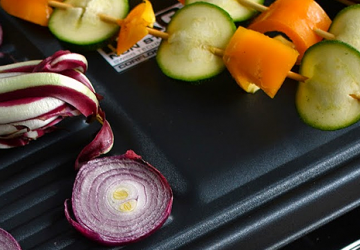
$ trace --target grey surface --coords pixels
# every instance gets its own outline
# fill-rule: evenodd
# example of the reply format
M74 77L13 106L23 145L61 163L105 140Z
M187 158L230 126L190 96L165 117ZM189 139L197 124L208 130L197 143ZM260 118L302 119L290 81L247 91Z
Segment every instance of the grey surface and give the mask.
M274 249L299 237L359 205L360 191L359 176L360 130L358 124L336 132L319 131L304 124L299 118L294 105L294 99L297 83L287 79L274 100L259 92L254 95L246 94L238 87L227 71L199 85L194 85L170 79L163 75L153 58L123 73L116 73L97 52L86 52L90 67L87 74L98 93L105 97L101 104L114 131L116 144L108 155L122 154L128 149L132 149L157 168L166 176L174 191L174 203L172 213L168 221L158 232L141 242L125 247L125 249ZM79 235L66 221L63 210L63 201L71 196L72 185L76 174L73 167L76 156L90 140L99 127L95 124L86 124L82 116L63 121L60 126L64 129L47 135L25 147L0 151L0 226L12 233L24 249L108 249L93 243ZM5 44L0 49L7 48L20 60L43 58L64 47L44 28L10 17L0 10L0 22L4 26ZM344 5L328 0L319 2L331 17ZM160 10L175 3L153 0L154 10Z

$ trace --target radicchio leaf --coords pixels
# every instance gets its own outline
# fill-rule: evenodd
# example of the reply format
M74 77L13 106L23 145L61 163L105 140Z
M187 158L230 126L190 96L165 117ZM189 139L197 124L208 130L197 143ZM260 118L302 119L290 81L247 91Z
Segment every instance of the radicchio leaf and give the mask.
M89 122L91 116L101 122L102 127L92 142L83 149L76 160L75 167L77 170L85 162L109 151L112 147L114 139L110 125L105 118L105 114L101 109L98 102L102 99L102 96L96 93L90 81L85 75L88 65L86 58L82 55L61 50L56 52L51 56L41 61L35 60L26 62L16 63L10 65L0 66L0 130L3 128L3 133L0 132L0 148L6 148L26 145L32 140L39 138L46 133L51 132L55 129L54 125L61 121L65 117L83 114ZM12 108L21 105L22 109L17 110L32 110L36 102L47 102L51 103L57 99L57 105L52 108L42 108L38 103L36 106L40 112L24 112L37 114L34 116L19 115L21 116L10 115ZM30 121L35 119L44 120L53 120L42 127L30 127L26 124L39 124L41 123ZM8 125L13 124L13 129L9 129ZM5 127L9 131L9 135L5 133Z

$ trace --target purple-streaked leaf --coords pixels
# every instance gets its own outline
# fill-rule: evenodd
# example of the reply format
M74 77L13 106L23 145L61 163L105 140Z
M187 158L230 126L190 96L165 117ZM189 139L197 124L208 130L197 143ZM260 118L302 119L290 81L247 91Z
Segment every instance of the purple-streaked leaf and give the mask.
M112 148L114 139L110 125L105 118L105 113L99 108L99 102L103 97L96 93L90 81L85 75L88 66L86 58L82 55L65 51L58 51L51 56L41 61L35 60L26 62L16 63L10 65L0 66L0 148L6 148L25 145L30 142L55 129L54 125L61 121L64 117L83 114L89 120L97 119L102 123L102 127L92 142L83 149L76 160L75 168L79 169L81 165L94 158L102 154L106 153Z
M55 73L49 73L38 72L30 74L26 74L12 77L2 78L0 80L0 102L4 102L22 98L41 97L54 97L68 103L77 109L85 116L96 115L97 113L99 103L95 94L83 84L78 81L63 75Z
M41 62L34 68L33 72L57 72L59 73L65 70L72 69L77 70L83 73L85 73L88 67L86 58L82 55L80 54L72 53L69 51L58 51L51 56L45 59Z
M37 65L42 61L40 60L30 60L32 61L18 62L14 63L0 66L0 74L14 72L18 72L29 73L33 71L36 66Z
M101 120L103 124L100 130L96 136L91 143L90 143L81 151L76 160L75 164L75 168L76 170L80 169L80 167L88 161L95 158L100 155L105 154L110 151L112 147L114 142L114 138L112 130L110 125L106 119L105 117L105 113L100 109L99 108L98 119L102 119Z

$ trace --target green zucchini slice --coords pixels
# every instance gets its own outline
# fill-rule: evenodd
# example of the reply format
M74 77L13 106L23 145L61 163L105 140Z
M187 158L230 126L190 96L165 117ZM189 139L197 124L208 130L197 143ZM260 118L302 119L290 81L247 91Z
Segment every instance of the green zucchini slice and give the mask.
M300 68L300 74L310 78L304 82L299 83L296 95L296 107L301 118L309 125L322 130L337 130L351 125L357 122L360 118L360 101L351 95L360 95L360 52L346 43L336 40L332 41L328 40L316 44L309 48L304 55Z
M116 35L119 30L119 26L115 24L111 24L103 21L99 18L98 14L105 14L120 19L125 18L129 10L129 5L127 0L67 0L63 2L70 4L75 8L61 9L55 9L50 17L48 26L50 31L60 40L68 44L77 46L79 48L86 50L93 50L101 47L105 45Z
M159 47L156 58L159 66L163 73L172 78L185 81L198 81L212 77L222 72L225 68L222 58L210 52L209 47L214 47L224 49L237 28L227 12L215 5L203 2L196 2L185 6L174 14L168 26L166 31L169 35L168 39L162 41Z
M360 51L360 38L359 40L360 34L360 5L351 5L341 10L335 17L328 31L334 35L335 35L336 39L344 42L349 44L355 48Z

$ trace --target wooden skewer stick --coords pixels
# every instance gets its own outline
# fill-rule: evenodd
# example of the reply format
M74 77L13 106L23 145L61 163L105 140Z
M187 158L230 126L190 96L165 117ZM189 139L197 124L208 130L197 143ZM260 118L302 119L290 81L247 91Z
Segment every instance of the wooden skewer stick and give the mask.
M103 14L98 14L98 15L102 21L115 24L121 24L122 19L117 19L113 17ZM167 39L169 38L169 34L158 30L147 27L148 30L151 35L162 38L163 39ZM65 9L72 7L71 5L60 2L49 0L49 5L53 7ZM292 79L298 81L304 81L308 78L297 73L290 71L289 71L287 76ZM217 56L218 56L222 57L224 54L224 50L222 49L210 46L206 46L206 50L207 49L212 53ZM245 1L251 3L255 3L247 0L242 0L240 1ZM266 9L268 7L262 6ZM258 5L260 4L255 4Z
M238 2L247 7L255 10L259 12L264 12L268 10L268 7L265 6L261 4L248 0L238 0Z
M349 96L359 101L360 101L360 94L349 94Z
M238 2L244 5L249 8L251 8L255 10L260 12L264 12L268 10L270 8L268 7L255 2L248 0L238 0ZM319 36L324 38L325 39L330 40L334 40L336 39L335 35L332 34L326 31L316 28L313 31ZM345 0L337 0L340 1L345 1L349 2L351 1Z
M70 4L65 3L53 0L49 0L48 3L49 6L52 7L56 8L63 9L73 8L74 7Z
M166 40L169 36L169 34L149 27L146 27L149 33L150 34L156 37L159 37ZM117 19L113 17L109 16L105 14L98 14L98 15L102 21L115 24L121 24L122 20L121 19Z
M322 37L327 40L335 40L336 38L337 37L333 34L323 30L317 28L313 30L318 36Z

